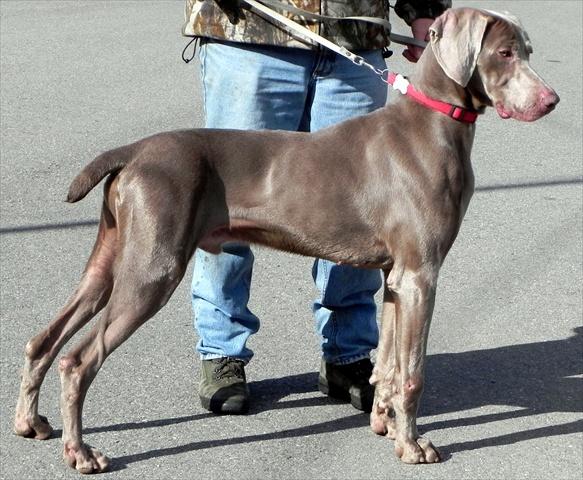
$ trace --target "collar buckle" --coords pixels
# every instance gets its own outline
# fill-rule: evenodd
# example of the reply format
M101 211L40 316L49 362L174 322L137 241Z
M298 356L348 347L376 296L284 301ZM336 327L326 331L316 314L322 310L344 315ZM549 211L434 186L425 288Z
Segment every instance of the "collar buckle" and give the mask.
M456 120L460 120L463 117L464 111L462 108L452 104L450 110L447 115Z

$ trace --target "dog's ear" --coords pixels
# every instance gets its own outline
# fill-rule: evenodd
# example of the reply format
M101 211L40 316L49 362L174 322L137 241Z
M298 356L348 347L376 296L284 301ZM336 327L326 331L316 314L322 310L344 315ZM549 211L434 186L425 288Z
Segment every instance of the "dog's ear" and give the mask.
M439 64L447 76L463 87L467 85L474 71L481 48L483 38L488 22L488 17L482 12L471 9L460 8L456 9L449 9L439 17L435 21L430 28L430 43L435 56Z

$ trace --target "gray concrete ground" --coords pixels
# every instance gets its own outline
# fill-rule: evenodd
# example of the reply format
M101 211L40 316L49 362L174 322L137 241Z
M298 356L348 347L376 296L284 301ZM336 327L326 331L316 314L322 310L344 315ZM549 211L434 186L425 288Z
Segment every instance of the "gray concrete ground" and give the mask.
M262 329L250 342L257 355L247 369L255 402L249 416L220 418L204 411L197 402L198 364L193 349L195 341L185 279L167 307L109 358L89 392L84 415L85 439L113 458L112 471L102 477L119 479L230 478L423 478L450 479L581 478L583 470L582 412L582 104L581 27L583 3L579 1L459 1L454 3L511 11L521 17L534 43L533 65L559 92L563 100L554 114L532 125L500 120L492 110L479 120L473 158L478 187L457 242L444 265L430 339L427 385L420 414L420 427L441 449L446 461L434 466L404 466L393 456L393 443L370 432L367 416L321 395L315 387L320 350L311 319L310 304L315 292L310 275L311 260L259 249L250 306L263 320ZM10 433L25 341L43 327L73 289L94 240L100 188L78 205L63 203L69 181L79 169L101 151L162 130L202 125L197 65L184 65L179 57L185 42L179 35L183 1L1 1L1 306L0 477L4 479L78 478L61 460L58 375L52 367L42 390L41 409L56 429L55 437L43 442L23 439ZM390 67L405 74L412 69L396 51ZM395 29L405 33L406 27L395 19Z

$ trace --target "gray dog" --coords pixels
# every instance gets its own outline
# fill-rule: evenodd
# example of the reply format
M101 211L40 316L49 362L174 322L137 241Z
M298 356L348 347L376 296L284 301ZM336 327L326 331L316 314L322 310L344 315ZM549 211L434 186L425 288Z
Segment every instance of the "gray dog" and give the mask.
M312 134L271 131L188 130L162 133L100 155L75 178L69 189L68 202L79 201L108 174L97 240L77 290L49 326L27 343L20 395L16 410L15 433L44 440L52 433L46 418L38 415L39 390L48 369L65 342L102 309L104 313L87 336L60 360L64 454L65 462L84 474L106 470L108 458L82 442L82 409L87 390L107 356L165 304L181 280L196 247L219 253L224 242L247 242L360 267L383 269L385 277L381 338L371 383L377 386L370 424L376 433L395 439L396 454L407 463L438 462L440 456L429 440L419 436L415 421L423 387L426 345L440 267L457 234L474 188L470 155L475 127L468 119L493 105L501 117L533 122L553 109L559 100L557 94L528 66L531 49L527 35L515 18L487 11L463 8L447 10L431 27L431 40L410 80L417 92L452 106L449 116L434 110L407 95L375 112Z

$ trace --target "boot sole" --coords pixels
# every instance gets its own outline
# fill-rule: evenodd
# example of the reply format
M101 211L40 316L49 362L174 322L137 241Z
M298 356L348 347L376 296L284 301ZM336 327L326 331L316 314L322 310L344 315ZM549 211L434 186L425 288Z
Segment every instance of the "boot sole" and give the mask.
M249 407L249 402L247 399L243 400L235 399L228 399L224 401L220 401L215 399L199 397L202 407L209 411L219 414L228 414L235 415L248 413Z

